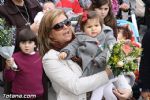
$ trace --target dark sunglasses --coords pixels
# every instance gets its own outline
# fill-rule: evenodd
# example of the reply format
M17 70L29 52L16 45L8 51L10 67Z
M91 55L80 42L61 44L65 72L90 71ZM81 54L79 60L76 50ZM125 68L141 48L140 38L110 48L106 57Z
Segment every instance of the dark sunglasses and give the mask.
M55 27L51 28L57 31L59 31L63 29L64 27L64 25L69 26L71 25L71 21L67 19L63 21L59 23L58 23L55 25L53 26Z

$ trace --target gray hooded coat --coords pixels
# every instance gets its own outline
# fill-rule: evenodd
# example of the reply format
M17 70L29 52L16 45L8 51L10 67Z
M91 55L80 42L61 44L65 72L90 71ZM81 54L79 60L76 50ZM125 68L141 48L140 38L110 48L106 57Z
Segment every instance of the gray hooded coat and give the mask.
M76 38L67 46L60 51L62 51L66 52L68 55L66 59L69 59L73 57L73 56L77 56L81 58L82 59L83 75L84 76L88 76L92 74L94 74L103 70L104 70L107 62L108 57L110 54L109 49L110 51L109 47L112 47L116 42L116 40L114 36L113 35L113 31L110 27L103 25L103 28L101 33L96 37L94 37L94 38L87 35L85 34L87 33L80 32L76 33ZM97 44L97 39L99 42L99 44Z

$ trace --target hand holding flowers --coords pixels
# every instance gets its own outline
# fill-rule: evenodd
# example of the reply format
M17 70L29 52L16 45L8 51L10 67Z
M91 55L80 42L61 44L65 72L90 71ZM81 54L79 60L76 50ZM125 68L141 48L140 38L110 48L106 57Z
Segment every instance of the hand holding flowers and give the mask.
M11 27L7 26L5 20L1 18L0 19L0 54L3 58L8 59L10 59L11 58L14 51L15 45L15 32L16 28L15 27ZM14 65L11 67L16 69L17 68L16 64L12 64Z

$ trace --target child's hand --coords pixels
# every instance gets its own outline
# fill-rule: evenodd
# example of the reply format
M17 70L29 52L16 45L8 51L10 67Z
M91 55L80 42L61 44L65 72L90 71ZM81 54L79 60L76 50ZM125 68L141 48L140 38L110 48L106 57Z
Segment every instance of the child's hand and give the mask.
M59 55L59 59L63 60L67 57L67 53L65 52L61 52Z
M13 66L14 62L14 58L10 58L6 60L6 68L9 69Z

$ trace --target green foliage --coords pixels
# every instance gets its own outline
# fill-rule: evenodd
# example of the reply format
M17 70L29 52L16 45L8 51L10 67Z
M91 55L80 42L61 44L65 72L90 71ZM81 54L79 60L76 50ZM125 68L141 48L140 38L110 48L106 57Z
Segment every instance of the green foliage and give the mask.
M6 46L10 46L14 45L15 41L15 30L16 28L15 27L11 27L7 26L5 20L1 18L0 19L0 46L3 46L1 47Z

